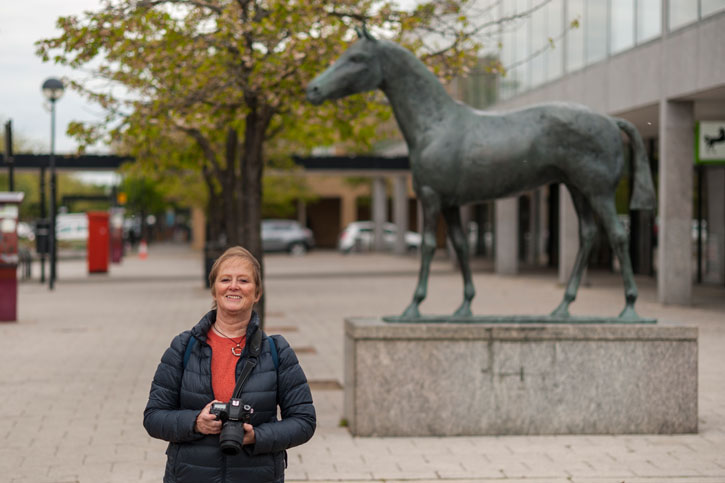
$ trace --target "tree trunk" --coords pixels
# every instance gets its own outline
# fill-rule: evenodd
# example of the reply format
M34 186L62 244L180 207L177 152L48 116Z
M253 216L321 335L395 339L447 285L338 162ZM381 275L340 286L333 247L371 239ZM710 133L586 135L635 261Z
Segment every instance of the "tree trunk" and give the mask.
M203 175L208 194L207 203L207 221L208 231L206 234L206 243L210 242L217 243L224 230L224 214L218 209L223 203L219 195L209 168L205 165L202 170Z
M235 190L235 181L237 177L237 172L236 168L237 162L237 133L235 129L229 128L226 137L226 145L225 154L226 166L223 172L224 178L219 180L222 187L222 194L224 202L223 211L225 218L226 247L238 245L242 242L239 237L238 222L239 224L239 216L238 207L236 201L238 194Z
M247 115L241 163L241 183L240 204L243 228L242 233L242 240L244 245L259 261L262 273L262 297L256 307L263 328L264 326L265 305L264 298L264 266L261 236L262 179L264 163L263 156L263 147L266 130L270 122L272 113L267 109L262 109L261 112L253 110Z

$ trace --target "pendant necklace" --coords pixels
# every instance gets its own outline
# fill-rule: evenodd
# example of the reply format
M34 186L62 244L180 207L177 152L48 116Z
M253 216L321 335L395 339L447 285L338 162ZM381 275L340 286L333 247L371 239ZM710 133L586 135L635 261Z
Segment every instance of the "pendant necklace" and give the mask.
M241 342L244 340L245 336L242 336L238 342L226 335L217 328L216 324L213 324L213 328L217 333L226 338L230 340L236 344L233 348L232 346L231 351L234 356L239 357L241 356L242 352Z

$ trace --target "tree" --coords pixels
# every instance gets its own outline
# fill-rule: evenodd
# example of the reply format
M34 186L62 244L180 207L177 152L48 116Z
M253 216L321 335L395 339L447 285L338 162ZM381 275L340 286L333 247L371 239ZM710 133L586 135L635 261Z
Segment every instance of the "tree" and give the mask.
M391 115L381 96L374 93L351 98L339 103L313 108L304 102L304 89L310 80L343 51L345 42L351 39L351 26L363 22L417 51L442 77L458 72L475 59L476 33L464 13L469 0L434 1L419 5L412 13L397 9L390 2L378 0L342 0L334 2L315 0L104 0L100 10L58 19L59 36L37 42L39 56L92 74L87 81L71 80L70 85L107 110L107 117L97 125L71 124L68 131L87 145L100 139L144 154L145 159L164 164L167 157L201 173L212 205L219 216L227 244L243 244L261 260L260 221L264 159L270 143L289 147L331 143L345 137L365 146L374 136L378 119ZM352 124L351 120L370 113L374 114Z

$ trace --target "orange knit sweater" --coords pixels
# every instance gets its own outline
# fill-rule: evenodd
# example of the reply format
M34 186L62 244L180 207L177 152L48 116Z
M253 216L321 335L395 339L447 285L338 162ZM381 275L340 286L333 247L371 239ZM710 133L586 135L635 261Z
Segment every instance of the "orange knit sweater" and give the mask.
M236 342L218 335L213 329L209 329L207 336L207 341L212 349L211 373L212 375L212 387L215 399L223 402L227 402L231 399L235 385L235 375L236 365L239 358L232 353L232 348L236 346ZM247 338L243 338L240 345L243 349Z

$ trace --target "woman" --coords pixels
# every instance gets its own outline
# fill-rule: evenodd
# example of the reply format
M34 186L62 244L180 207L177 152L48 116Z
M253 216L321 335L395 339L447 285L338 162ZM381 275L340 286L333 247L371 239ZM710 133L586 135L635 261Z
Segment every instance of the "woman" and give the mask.
M261 350L243 388L241 400L253 408L250 424L244 422L242 449L235 455L228 455L221 451L219 441L222 423L210 410L213 402L229 403L237 379L250 356L255 333L260 330L258 317L252 308L261 296L260 265L250 252L241 247L232 247L224 252L213 265L209 277L213 302L212 309L190 330L177 335L162 357L152 382L149 399L144 414L144 426L151 436L169 441L164 483L237 482L283 482L286 463L286 449L307 442L315 431L316 417L307 380L294 352L282 336L275 336L273 343L262 331ZM276 419L279 404L281 420ZM242 422L227 422L238 425Z

